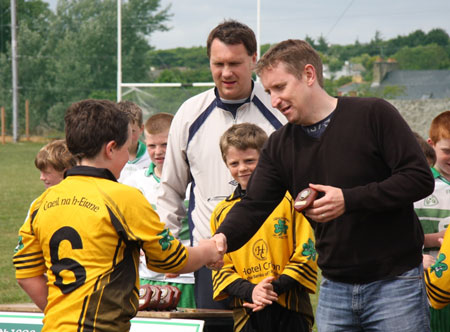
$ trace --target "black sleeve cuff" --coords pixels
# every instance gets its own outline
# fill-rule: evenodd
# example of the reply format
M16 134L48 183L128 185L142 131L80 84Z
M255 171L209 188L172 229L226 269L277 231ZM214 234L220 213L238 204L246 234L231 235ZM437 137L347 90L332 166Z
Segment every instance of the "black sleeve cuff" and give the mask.
M228 294L239 298L247 302L252 303L253 303L252 298L252 294L253 290L256 285L244 279L237 279L225 288L224 291Z

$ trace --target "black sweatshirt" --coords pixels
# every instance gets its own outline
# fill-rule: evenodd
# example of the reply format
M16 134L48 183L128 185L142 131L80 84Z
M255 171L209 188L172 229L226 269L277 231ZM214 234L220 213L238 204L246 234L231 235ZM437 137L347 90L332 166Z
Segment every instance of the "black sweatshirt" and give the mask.
M309 137L299 125L288 124L272 134L261 152L259 163L252 175L247 190L247 196L235 205L217 231L226 234L229 252L236 250L249 240L284 196L286 189L294 197L310 183L334 186L342 189L345 202L345 214L327 223L319 223L309 220L315 231L318 262L324 276L332 280L349 283L366 283L395 276L419 265L422 260L423 231L413 208L413 203L431 194L434 188L434 180L424 156L408 125L394 107L383 99L343 97L338 99L336 110L324 134L319 138Z

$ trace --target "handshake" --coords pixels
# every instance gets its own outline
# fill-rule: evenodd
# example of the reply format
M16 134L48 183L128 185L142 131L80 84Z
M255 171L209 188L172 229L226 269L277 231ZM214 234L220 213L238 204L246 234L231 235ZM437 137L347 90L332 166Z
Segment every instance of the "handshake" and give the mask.
M205 265L209 268L213 270L220 270L224 264L223 257L226 252L227 248L227 243L225 235L220 233L214 235L211 239L205 240L200 240L198 247L203 247L207 250L209 254Z

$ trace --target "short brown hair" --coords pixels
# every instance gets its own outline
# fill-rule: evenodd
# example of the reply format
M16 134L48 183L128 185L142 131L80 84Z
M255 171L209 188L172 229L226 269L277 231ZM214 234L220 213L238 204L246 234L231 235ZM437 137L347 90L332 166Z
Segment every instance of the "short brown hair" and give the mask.
M221 137L220 142L220 147L223 159L226 164L226 155L230 147L235 147L236 149L244 151L250 148L254 149L260 152L264 144L268 137L264 130L263 130L258 126L254 124L248 123L243 123L239 124L236 124L227 129Z
M169 129L174 116L172 114L161 112L163 113L159 113L155 114L149 118L147 120L144 127L146 132L153 135L161 133Z
M232 45L243 44L246 49L249 56L253 56L256 52L257 48L257 44L255 35L253 31L246 25L237 21L233 20L226 20L214 28L210 33L207 40L207 51L208 59L210 56L211 46L214 39L218 38L217 39L224 43L228 45Z
M416 132L413 132L414 135L426 158L429 165L429 166L433 166L436 162L436 153L435 151L421 135Z
M128 130L130 122L129 115L118 108L116 103L106 100L87 99L72 104L67 110L65 116L65 125L66 141L69 151L78 159L95 157L100 151L103 145L111 141L115 141L118 147L124 146L128 138Z
M433 119L430 128L429 133L429 137L434 144L436 144L439 140L443 139L447 139L450 138L450 110L448 110L441 113Z
M129 113L131 117L131 121L135 124L140 127L143 125L143 114L142 110L138 105L133 102L126 100L124 101L120 101L118 104L119 109L122 111Z
M322 61L319 55L306 41L298 40L288 39L273 46L263 55L256 65L255 72L259 75L267 68L275 66L281 62L286 66L286 70L291 74L295 76L300 80L306 64L310 64L315 68L317 81L323 89L323 68Z
M58 139L50 142L41 148L37 154L35 160L35 167L42 171L45 170L48 166L52 166L55 170L61 172L72 167L76 165L76 160L69 150L64 139Z

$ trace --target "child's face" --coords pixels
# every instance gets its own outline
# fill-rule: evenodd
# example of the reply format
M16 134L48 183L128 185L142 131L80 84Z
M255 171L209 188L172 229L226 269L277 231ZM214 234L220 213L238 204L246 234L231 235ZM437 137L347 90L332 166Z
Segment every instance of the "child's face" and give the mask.
M254 170L255 169L259 159L259 154L258 150L251 148L244 150L240 150L232 146L231 145L225 155L226 159L226 164L233 178L241 185L242 189L246 190L249 179Z
M55 170L53 166L49 165L45 168L46 169L40 170L40 179L44 184L46 188L48 188L55 185L59 183L63 180L64 176L64 171L59 171Z
M136 149L139 138L141 135L143 131L143 126L139 126L138 124L134 123L132 123L131 126L131 143L130 148L132 148ZM135 153L137 151L130 151L131 153Z
M435 144L431 143L436 153L436 161L435 166L438 170L446 179L450 180L450 138L444 139L445 138L438 140Z
M129 124L128 129L128 138L126 142L120 147L116 146L112 148L111 162L108 167L115 177L118 179L123 168L129 159L129 148L131 144L132 137L131 136L131 127Z
M158 134L150 134L147 132L145 132L145 141L150 158L159 170L162 170L166 152L169 129L163 132Z

